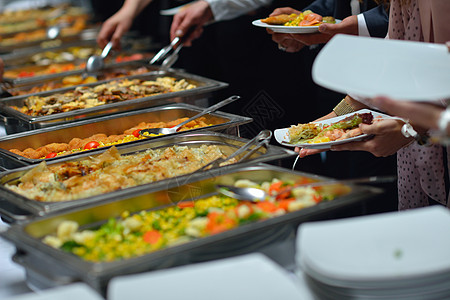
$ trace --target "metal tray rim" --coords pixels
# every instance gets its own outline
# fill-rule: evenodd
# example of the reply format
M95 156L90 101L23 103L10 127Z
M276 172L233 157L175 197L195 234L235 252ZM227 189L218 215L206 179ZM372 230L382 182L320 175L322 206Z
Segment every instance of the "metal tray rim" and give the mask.
M346 195L327 202L323 202L311 207L288 213L284 215L240 226L231 230L215 235L194 240L187 243L163 249L140 256L120 261L96 263L86 261L80 258L45 245L50 252L44 254L47 256L60 258L61 262L81 272L88 273L88 276L101 277L109 274L123 267L137 266L147 261L150 255L155 260L168 254L179 254L189 250L194 250L203 246L212 244L223 241L230 238L235 238L246 234L250 231L255 232L271 226L288 224L303 217L310 216L327 211L349 204L353 203L363 197L362 192L370 192L372 197L381 193L381 189L365 186L353 186L356 192L352 195L359 195L357 200ZM54 215L39 217L27 223L19 224L14 224L6 231L0 234L0 235L13 242L22 249L32 251L40 247L44 244L37 239L25 233L25 228L33 223L81 210L89 208L85 207L83 208L77 208ZM227 173L257 170L270 170L291 173L295 175L312 175L262 163L253 166L249 166L236 170L229 170ZM316 178L325 179L327 178L315 175Z
M212 177L217 176L228 170L235 170L242 167L266 161L274 160L296 155L298 154L293 151L279 146L269 145L267 152L259 157L251 159L247 161L221 167L196 174L191 173L154 182L121 190L114 191L109 193L71 201L61 202L40 202L26 198L7 189L2 184L0 187L0 196L3 200L28 212L33 216L41 216L72 207L84 206L93 203L104 203L111 202L128 195L135 195L179 185L180 182L191 182L205 176ZM220 139L237 142L243 144L249 140L225 134L215 132L203 131L198 131L197 133L183 134L181 135L164 137L147 141L145 140L138 145L116 146L120 153L130 153L130 147L145 147L145 145L158 144L162 147L180 143L181 139L199 141L199 138ZM35 167L35 165L31 165L0 173L0 181L7 176L13 176L21 172L24 172ZM81 160L94 154L81 153L68 159L63 159L49 163L49 165L70 161ZM94 155L102 154L101 150Z
M203 109L197 106L185 103L177 103L175 104L171 104L134 111L131 111L119 113L109 116L102 116L102 117L67 123L62 125L37 129L24 132L21 132L0 137L0 142L8 140L12 140L37 134L45 133L67 128L76 127L101 122L107 120L120 118L138 114L175 109L184 109L199 112ZM239 125L248 123L252 121L252 118L232 114L225 112L217 111L209 114L210 115L229 119L228 123L213 125L207 129L203 128L200 128L187 131L188 132L203 130L214 131L214 129L233 124L239 123ZM6 149L0 148L0 152L17 160L31 164L39 163L43 161L42 159L29 159L11 152ZM100 149L95 149L88 152L90 153L95 153L100 150ZM47 161L52 161L60 159L62 158L57 158L47 159ZM112 146L102 147L101 149L107 149ZM63 157L73 157L72 154ZM139 142L141 141L128 142L130 143ZM181 132L176 134L187 133L185 132ZM123 145L127 145L128 143L123 143ZM162 137L154 137L156 138L161 138Z
M29 97L31 95L25 95L6 98L2 99L0 105L4 112L10 115L30 123L30 124L48 121L85 114L99 112L114 108L119 108L126 105L134 105L153 100L157 101L159 99L168 99L175 98L179 96L184 96L195 95L201 93L205 93L210 91L228 86L226 83L187 73L181 72L170 72L162 72L167 76L183 77L189 79L207 83L208 86L195 88L191 90L187 90L175 92L140 98L133 99L110 104L106 104L95 107L84 109L80 109L67 112L59 113L53 115L36 117L30 116L16 110L8 106L9 103L18 100L23 100ZM162 76L160 69L159 71L138 75L123 77L119 79L138 79L153 75ZM117 78L100 82L82 85L79 86L95 86L107 82L118 80ZM59 90L58 94L64 92L74 89L76 87L68 87ZM56 93L53 91L39 93L40 96L48 96Z

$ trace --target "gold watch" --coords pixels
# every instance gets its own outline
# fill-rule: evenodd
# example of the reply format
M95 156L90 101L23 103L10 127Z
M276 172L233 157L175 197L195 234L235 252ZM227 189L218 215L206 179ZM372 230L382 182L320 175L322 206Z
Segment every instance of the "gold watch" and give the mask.
M339 104L334 107L333 110L336 114L338 116L339 116L354 112L355 111L354 108L343 98L339 103Z

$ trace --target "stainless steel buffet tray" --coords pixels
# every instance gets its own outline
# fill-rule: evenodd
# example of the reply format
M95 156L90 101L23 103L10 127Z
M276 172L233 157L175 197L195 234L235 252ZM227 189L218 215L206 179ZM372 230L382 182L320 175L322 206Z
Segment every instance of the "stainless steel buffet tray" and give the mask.
M41 47L43 50L51 45L57 45L61 44L80 40L84 40L95 39L99 31L100 27L93 27L89 28L83 30L76 34L68 35L59 37L54 40L42 39L31 41L26 41L18 43L11 44L5 45L0 44L0 53L7 53L17 51L21 51L27 48L32 47Z
M38 47L31 47L10 53L0 55L0 56L4 61L6 69L8 66L13 67L25 64L23 62L34 63L30 60L34 55L45 52L53 52L57 53L69 51L70 48L77 47L85 48L100 49L97 43L96 39L85 39L65 43L61 45L46 48ZM153 42L149 39L139 38L135 37L132 39L126 36L121 41L121 46L122 50L119 52L112 50L107 59L121 53L128 54L133 54L139 51L153 51L159 48L161 46L157 43Z
M11 79L5 78L5 82L13 87L7 89L10 93L30 90L31 88L45 84L52 83L61 83L65 77L74 75L83 76L85 71L84 69L77 69L63 72L38 76L19 78ZM135 61L130 61L117 63L113 62L107 63L104 69L91 75L96 76L98 81L91 84L94 85L108 81L109 80L102 80L102 76L110 72L116 72L125 70L130 71L136 70L142 67L146 67L149 71L147 72L158 72L161 68L158 66L153 66L142 60ZM46 91L45 92L31 93L23 96L48 94L49 93L54 93L66 91L74 88L79 85L75 85ZM45 68L49 66L34 66L37 68ZM28 67L23 67L21 68L25 69Z
M0 201L0 215L12 221L23 221L36 216L40 216L64 209L96 203L101 203L108 202L123 196L128 195L145 192L155 188L165 188L178 185L182 182L191 181L199 177L207 176L212 177L216 175L223 170L232 169L245 165L271 161L289 157L296 155L294 151L277 146L269 145L266 147L262 147L258 149L254 147L244 152L242 156L237 157L238 160L248 154L250 155L241 162L220 167L216 167L204 171L191 173L184 175L120 190L108 193L76 200L60 202L42 202L27 198L16 193L5 187L6 183L13 182L35 166L28 166L0 173ZM197 133L183 134L172 136L167 136L156 139L145 140L140 143L136 143L127 145L118 145L117 148L122 155L129 155L150 149L166 148L173 146L180 146L199 147L203 145L216 145L227 157L249 141L236 136L216 132L202 131L198 131ZM48 166L54 166L60 163L73 162L77 161L98 155L104 152L100 150L95 154L82 152L69 158L63 158L53 161L48 162ZM17 215L13 212L17 209L22 210L25 214L21 215Z
M116 113L162 105L172 103L188 103L200 99L206 99L215 91L227 87L226 83L221 82L176 70L165 71L157 70L156 71L140 75L131 76L125 78L133 78L145 80L154 80L159 77L169 76L178 79L185 79L189 82L197 85L197 88L181 91L140 98L102 105L90 108L74 110L67 112L57 113L52 115L35 117L27 115L11 107L23 107L26 99L29 95L20 96L5 98L0 102L0 109L4 117L5 126L13 131L16 126L15 132L19 132L63 124ZM48 96L53 94L66 92L74 89L74 87L70 87L53 91L38 93L42 96ZM84 85L85 86L97 86L105 81Z
M0 56L4 61L5 67L23 65L24 62L31 63L31 57L39 53L44 52L55 52L66 51L72 47L89 47L96 48L98 47L95 39L88 39L86 40L80 40L72 42L65 43L65 44L52 47L45 48L39 47L31 47L14 52L0 55Z
M351 186L350 192L331 201L318 203L314 206L262 221L245 224L233 229L214 235L194 240L180 245L167 248L141 256L124 260L104 263L95 263L84 260L76 256L44 244L41 240L44 236L54 233L58 225L63 221L70 220L78 222L81 228L90 228L98 226L111 218L118 218L123 211L128 210L131 214L175 204L179 201L213 195L216 184L231 184L238 179L249 179L256 182L269 181L275 178L286 180L295 180L305 176L320 180L324 179L314 175L296 172L265 164L241 167L237 169L229 169L213 177L204 177L184 185L174 187L166 190L148 191L137 196L130 194L113 202L93 205L80 209L74 209L57 214L33 220L28 223L12 225L2 236L13 243L18 251L14 259L25 267L29 283L40 288L56 286L76 281L84 281L104 295L109 280L116 276L148 271L201 261L226 257L255 251L286 238L286 232L293 234L300 223L328 218L337 212L363 203L381 194L381 189L364 186Z
M183 103L179 103L116 114L111 116L106 116L98 118L51 127L33 130L5 136L0 138L0 165L7 169L11 169L40 163L43 159L33 159L22 156L9 151L9 149L18 149L23 150L27 148L31 148L35 149L53 143L68 143L74 138L79 138L84 139L96 134L102 133L108 135L118 135L142 122L167 122L186 117L191 117L201 112L204 108ZM218 111L204 116L205 122L212 125L205 128L198 128L187 131L181 131L175 134L177 135L200 130L219 131L226 131L226 133L239 135L239 126L251 122L251 118L236 115ZM122 144L122 145L143 142L139 140ZM70 154L62 157L66 159L75 155ZM86 151L92 153L100 149ZM49 160L62 158L58 157ZM163 136L153 137L160 138Z
M35 55L42 52L53 52L57 53L67 51L73 47L82 47L95 49L98 47L95 40L82 40L61 46L44 49L34 47L21 51L0 56L5 61L5 72L10 71L16 72L27 71L41 71L47 68L51 65L66 64L73 64L78 66L86 63L87 59L77 58L71 61L67 61L42 65L34 64L31 58ZM124 45L124 50L119 52L113 51L105 60L106 70L113 70L116 66L122 68L130 69L142 66L154 55L150 52L150 46L145 50L136 51L130 48L132 44L128 43L129 50L126 49L127 45ZM72 70L49 74L26 77L8 77L5 73L4 80L15 88L7 90L23 90L36 85L53 81L60 81L64 77L72 75L80 75L85 71L83 67ZM142 52L144 58L133 61L116 62L115 59L118 55L130 55ZM140 61L142 64L135 64ZM154 46L152 50L156 49ZM126 65L131 64L130 67Z

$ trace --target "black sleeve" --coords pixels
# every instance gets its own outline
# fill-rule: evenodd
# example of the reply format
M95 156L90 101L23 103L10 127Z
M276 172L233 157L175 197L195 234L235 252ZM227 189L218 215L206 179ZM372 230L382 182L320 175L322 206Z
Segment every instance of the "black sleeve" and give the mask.
M383 5L380 5L363 13L367 27L371 37L379 37L383 38L387 35L389 18L386 10Z
M313 11L313 12L323 16L332 16L334 15L335 5L335 1L337 0L317 0L312 3L303 9L303 11L305 10L309 10ZM343 0L339 0L337 1L341 1Z

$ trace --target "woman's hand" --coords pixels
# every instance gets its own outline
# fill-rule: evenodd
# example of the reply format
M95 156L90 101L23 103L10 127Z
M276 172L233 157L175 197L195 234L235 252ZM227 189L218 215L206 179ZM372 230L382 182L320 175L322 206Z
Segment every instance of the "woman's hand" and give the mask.
M385 157L394 154L413 140L412 138L405 138L401 132L401 128L405 124L401 121L397 120L379 120L370 125L366 124L360 124L359 126L363 133L370 135L374 135L374 137L366 141L353 142L337 145L331 147L331 151L342 151L346 150L353 151L367 151L378 157Z

